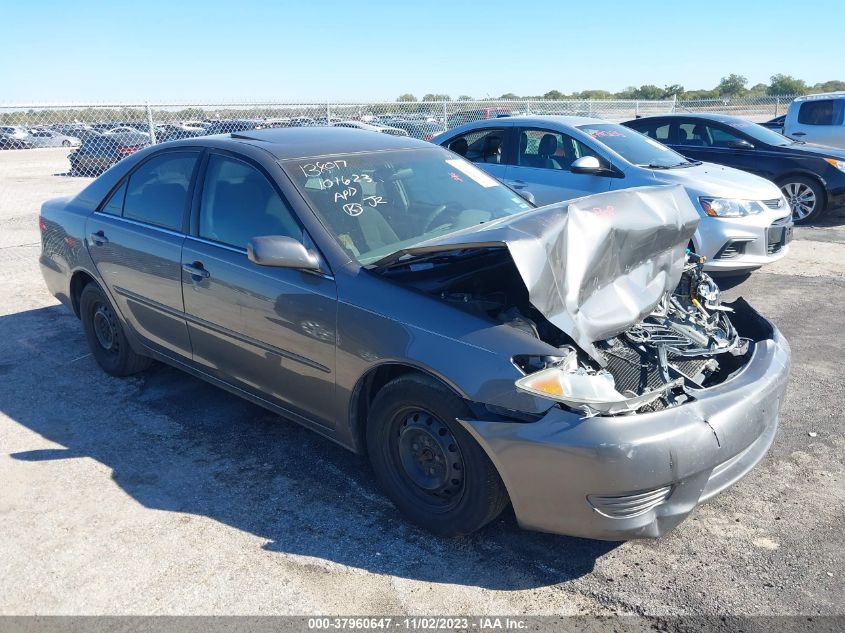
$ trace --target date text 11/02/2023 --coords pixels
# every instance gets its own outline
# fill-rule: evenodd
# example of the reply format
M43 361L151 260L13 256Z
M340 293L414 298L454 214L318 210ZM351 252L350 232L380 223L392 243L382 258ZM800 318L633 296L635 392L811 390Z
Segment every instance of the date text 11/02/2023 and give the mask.
M443 630L447 631L492 630L524 630L527 626L526 620L520 618L487 616L481 617L463 617L424 616L420 617L319 617L308 619L308 630L395 630L434 631Z

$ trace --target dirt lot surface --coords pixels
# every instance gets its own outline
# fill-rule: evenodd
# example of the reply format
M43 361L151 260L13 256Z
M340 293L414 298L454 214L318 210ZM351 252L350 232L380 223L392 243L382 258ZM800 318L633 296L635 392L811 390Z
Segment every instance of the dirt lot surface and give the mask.
M698 614L843 614L845 602L845 444L842 403L845 398L845 232L842 212L816 228L798 228L791 255L726 291L730 298L742 294L776 323L791 343L794 356L791 382L775 444L763 462L737 485L695 511L685 523L660 541L606 543L521 531L508 513L477 535L459 540L439 539L406 524L376 488L366 462L304 429L175 370L160 365L132 379L114 379L100 371L89 354L78 321L46 292L38 268L37 209L45 198L77 192L88 180L66 176L66 150L0 151L0 614L381 614L562 614L583 613Z

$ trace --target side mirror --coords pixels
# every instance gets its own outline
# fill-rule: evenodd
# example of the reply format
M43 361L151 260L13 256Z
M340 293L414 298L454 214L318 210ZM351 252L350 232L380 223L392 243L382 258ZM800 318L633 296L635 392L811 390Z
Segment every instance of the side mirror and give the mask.
M537 204L534 196L530 191L523 189L514 189L515 192L521 197L527 201L532 204Z
M728 142L727 147L734 149L740 149L745 150L754 149L754 145L748 141L743 139L731 140L733 141Z
M319 258L313 253L307 250L302 243L293 238L285 236L272 235L252 238L247 245L247 255L249 260L257 265L306 270L320 270Z
M570 171L574 173L585 174L596 174L605 171L597 157L593 156L582 156L571 163L570 167Z

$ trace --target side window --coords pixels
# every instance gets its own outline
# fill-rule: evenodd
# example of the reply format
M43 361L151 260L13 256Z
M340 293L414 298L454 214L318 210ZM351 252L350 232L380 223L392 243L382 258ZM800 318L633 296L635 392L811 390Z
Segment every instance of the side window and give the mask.
M502 146L505 136L505 130L498 128L484 128L484 129L472 131L451 140L448 144L447 148L475 163L489 163L498 164L502 162L501 156Z
M125 196L127 188L128 180L124 180L123 184L116 190L112 193L107 202L101 207L100 211L108 214L120 216L122 214Z
M708 126L712 146L725 148L729 147L729 142L742 140L740 137L728 131L718 127Z
M252 166L239 160L213 154L209 159L202 194L199 221L199 237L246 249L247 242L254 237L268 235L282 235L302 240L302 231L287 206L264 175Z
M841 125L843 122L843 113L845 113L845 100L841 99L821 99L801 103L799 110L797 119L799 124L814 125Z
M192 175L197 159L197 152L167 152L149 159L130 175L126 189L123 211L124 217L175 230L181 230L184 212L188 202L188 193Z
M565 134L549 130L525 128L521 130L519 136L519 149L516 162L520 166L558 170L568 170L575 160L584 156L597 156L595 152L579 141Z
M651 124L639 126L634 128L649 137L665 144L668 144L670 140L670 123L662 124L651 123Z

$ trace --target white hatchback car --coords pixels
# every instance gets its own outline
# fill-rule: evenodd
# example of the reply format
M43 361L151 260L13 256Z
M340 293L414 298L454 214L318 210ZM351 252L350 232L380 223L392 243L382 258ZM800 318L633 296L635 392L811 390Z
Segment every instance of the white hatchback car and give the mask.
M737 169L689 160L664 145L634 130L599 119L567 116L519 116L472 122L446 131L431 140L460 154L517 191L530 193L536 204L543 205L605 191L652 185L683 185L702 219L692 241L693 251L707 258L706 269L711 271L740 272L751 270L786 256L792 236L791 210L778 187L770 181Z

